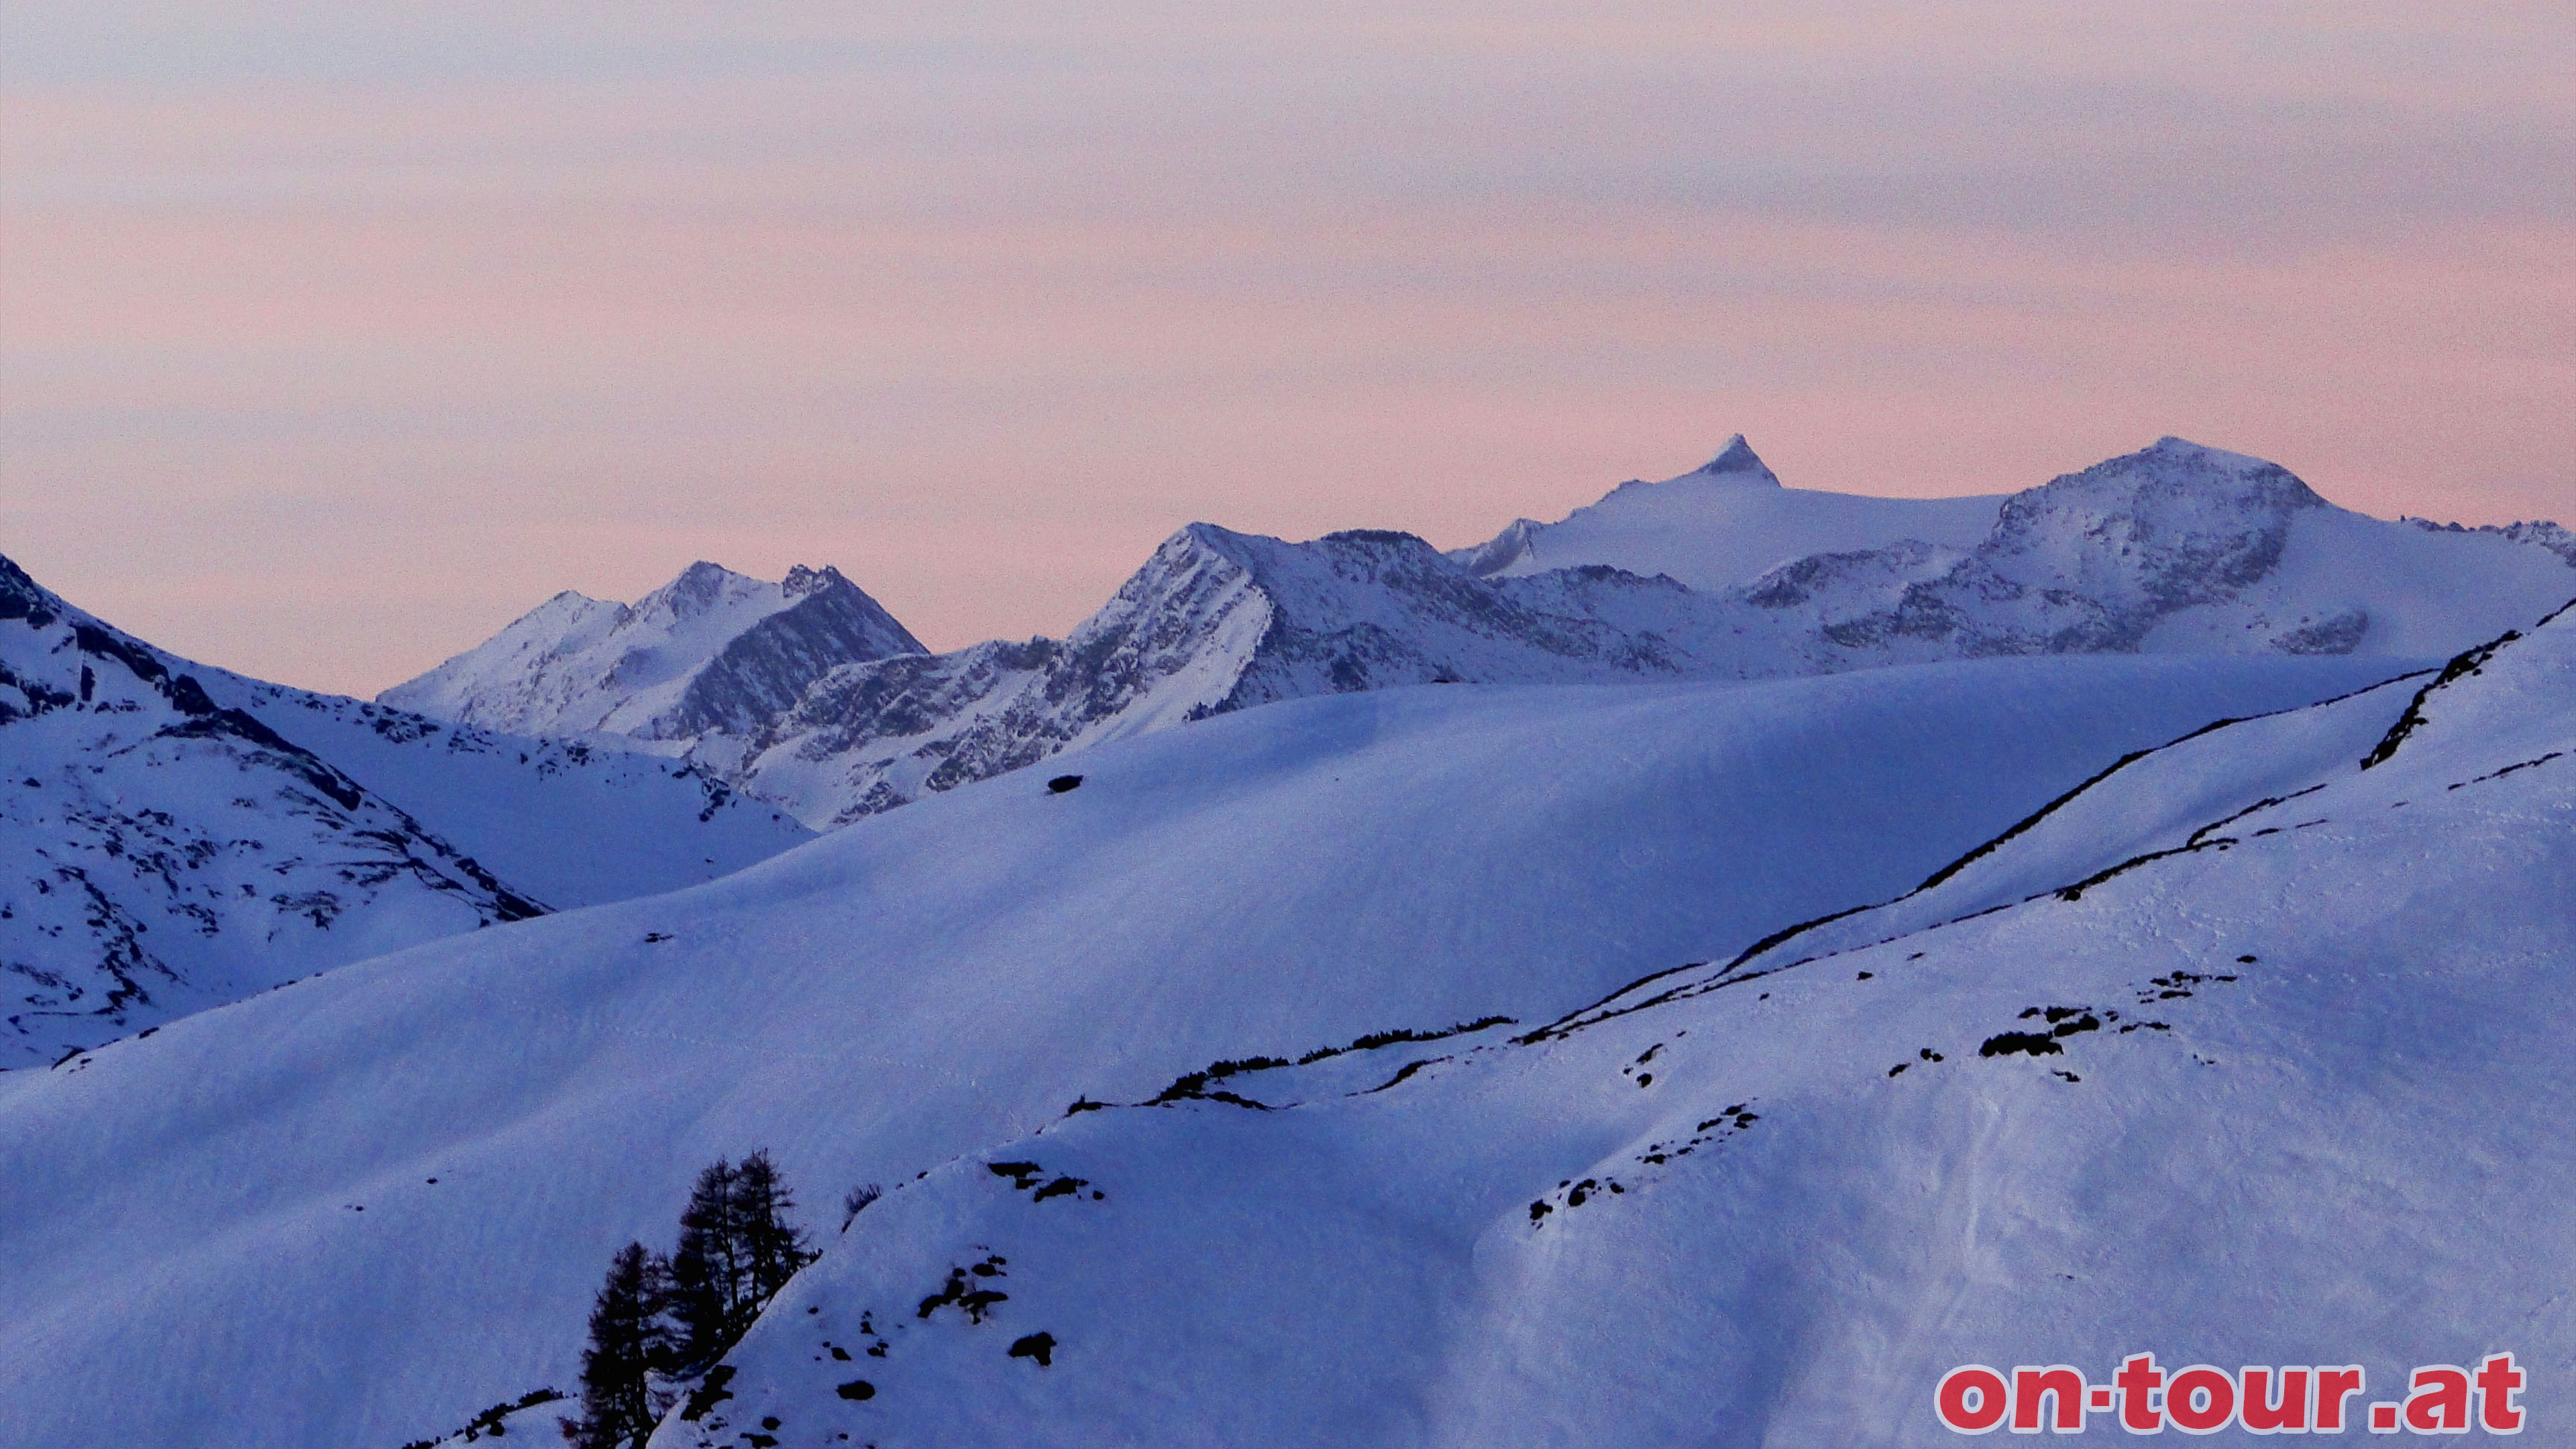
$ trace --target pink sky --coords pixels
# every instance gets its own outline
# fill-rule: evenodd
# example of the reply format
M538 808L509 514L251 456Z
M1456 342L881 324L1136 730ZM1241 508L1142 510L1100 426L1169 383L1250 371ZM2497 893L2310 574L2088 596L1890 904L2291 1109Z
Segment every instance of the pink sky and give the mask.
M1683 472L1741 429L1792 486L1913 495L2017 489L2171 433L2279 460L2349 507L2477 521L2576 516L2576 24L2564 4L1643 4L1300 7L1293 22L1198 5L1114 5L1076 22L1034 5L924 7L458 4L388 20L348 7L19 0L0 53L0 552L111 621L194 657L293 683L369 694L460 650L559 588L632 599L700 556L774 578L793 563L837 563L936 647L1069 629L1177 526L1197 518L1292 537L1376 525L1461 545L1524 515L1554 519L1626 478Z

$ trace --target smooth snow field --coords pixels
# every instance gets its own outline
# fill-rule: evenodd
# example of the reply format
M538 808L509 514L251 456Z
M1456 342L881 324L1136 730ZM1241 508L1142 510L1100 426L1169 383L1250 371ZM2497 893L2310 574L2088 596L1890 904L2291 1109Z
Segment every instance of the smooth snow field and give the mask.
M2565 1277L2576 1228L2568 1023L2576 1008L2576 613L2447 673L2394 732L2420 681L2203 735L2132 763L1906 902L1632 989L1517 1040L1493 1033L1223 1077L1233 1096L1087 1113L902 1185L851 1223L726 1361L726 1400L661 1423L654 1449L732 1444L753 1423L786 1444L1255 1446L1939 1446L1961 1441L1934 1420L1934 1387L1950 1367L2072 1364L2100 1384L2133 1352L2165 1365L2360 1365L2367 1379L2354 1405L2406 1399L2408 1369L2511 1352L2526 1370L2527 1443L2576 1443L2576 1319ZM946 1274L981 1263L1001 1293L979 1322L929 1299Z
M1794 922L1894 898L2122 757L2210 724L2349 694L2412 667L2384 659L2097 657L1981 661L1742 685L1426 687L1288 702L1090 750L920 801L696 889L487 929L330 972L41 1070L0 1073L0 1443L397 1448L539 1386L573 1387L588 1301L611 1251L632 1237L664 1247L691 1177L709 1159L769 1147L832 1247L747 1342L732 1444L758 1392L798 1405L783 1443L1435 1443L1887 1443L1912 1402L1825 1388L1828 1362L1911 1394L1917 1368L1965 1341L2092 1352L2102 1332L2215 1326L2211 1282L2337 1333L2320 1356L2394 1340L2401 1289L2479 1261L2452 1182L2421 1182L2393 1155L2432 1132L2500 1156L2534 1121L2446 1107L2453 1073L2520 1071L2539 1023L2473 949L2557 950L2524 916L2482 915L2481 860L2555 862L2564 844L2526 822L2422 834L2489 795L2338 804L2334 825L2178 868L2245 875L2199 908L2143 870L2063 911L2008 911L1862 963L1799 969L1758 1009L1738 987L1627 1015L1539 1049L1480 1050L1675 966L1726 959ZM1420 1057L1458 1057L1389 1092L1296 1113L1206 1103L1064 1116L1076 1098L1129 1104L1210 1063L1501 1014L1521 1023L1401 1055L1361 1052L1294 1074L1327 1096ZM2039 1001L2130 1007L2136 985L2240 940L2287 966L2174 1008L2153 1042L2103 1032L2056 1059L1970 1067L1979 1035ZM1013 1256L1009 1332L931 1321L881 1362L874 1420L807 1377L813 1330L848 1336L863 1305L894 1318L978 1243ZM1109 1194L1037 1205L984 1166L995 1150L1045 1129L1028 1152ZM1758 1121L1669 1174L1627 1164L1721 1107L1759 1097ZM2388 988L2396 920L2450 973L2413 1001ZM2245 1203L2213 1200L2213 1163L2243 1149L2284 1163ZM2362 1200L2396 1205L2379 1245L2419 1254L2374 1279L2369 1238L2329 1229ZM2372 737L2400 715L2420 679L2337 705L2345 733ZM1530 1201L1605 1173L1632 1188L1608 1208L1559 1206L1532 1235ZM2525 1238L2556 1221L2530 1196L2549 1157L2499 1177ZM1001 1345L1051 1323L1066 1349L1043 1371ZM841 1191L871 1180L893 1191L837 1239ZM2302 1046L2291 1026L2348 1008L2350 1040ZM2334 883L2335 851L2375 851L2360 899ZM1957 1066L1889 1080L1885 1068L1938 1041ZM2436 1320L2464 1322L2465 1288L2421 1294ZM2566 1331L2535 1287L2532 1343ZM2298 927L2327 889L2353 911ZM2353 1111L2389 1130L2349 1143ZM2113 1212L2145 1237L2102 1236Z

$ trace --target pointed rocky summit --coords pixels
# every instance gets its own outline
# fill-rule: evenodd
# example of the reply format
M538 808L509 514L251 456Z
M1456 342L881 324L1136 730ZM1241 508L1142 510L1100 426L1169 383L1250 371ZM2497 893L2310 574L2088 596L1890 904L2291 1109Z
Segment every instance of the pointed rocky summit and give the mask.
M1781 486L1778 478L1750 446L1744 435L1738 433L1731 436L1719 453L1690 476L1721 477L1734 481Z

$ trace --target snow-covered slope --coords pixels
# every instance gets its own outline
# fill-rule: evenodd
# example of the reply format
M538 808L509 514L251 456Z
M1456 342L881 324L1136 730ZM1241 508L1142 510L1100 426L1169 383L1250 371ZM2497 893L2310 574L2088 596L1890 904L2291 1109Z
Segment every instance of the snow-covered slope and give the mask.
M2129 763L1897 904L1642 984L1510 1042L1490 1034L1224 1076L1229 1094L1083 1114L898 1185L777 1300L721 1370L725 1397L663 1422L656 1449L732 1444L754 1423L783 1443L1354 1446L1948 1444L1934 1388L1954 1365L2073 1364L2102 1384L2129 1353L2164 1364L2360 1364L2367 1402L2405 1399L2410 1367L2518 1356L2533 1443L2576 1436L2561 1382L2576 1357L2576 1321L2556 1268L2576 1247L2576 1141L2564 1105L2576 1085L2576 612L2427 683L2210 732ZM941 1285L976 1264L993 1293L971 1320ZM1283 1033L1263 1050L1295 1057L1307 1040Z
M70 606L2 558L0 564L0 969L0 1067L25 1067L328 967L545 910L690 885L770 855L805 837L791 821L674 762L553 742L510 740L360 703L262 685L165 655Z
M1722 592L1746 585L1771 569L1812 555L1873 550L1909 540L1966 549L1983 540L1996 521L2001 495L1924 499L1890 498L1787 488L1738 433L1702 468L1662 482L1631 481L1555 524L1519 519L1486 544L1451 552L1449 557L1477 576L1513 577L1587 565L1606 565L1643 576L1663 575L1702 591Z
M840 664L925 652L922 645L874 600L829 566L817 572L798 565L779 583L762 582L701 561L630 607L565 591L511 624L490 640L379 696L380 704L523 736L609 732L662 741L753 728L794 703L813 679Z
M1650 972L1740 949L1792 922L1894 895L2120 756L2221 717L2286 707L2365 685L2392 666L2363 660L2005 660L1747 685L1393 690L1290 702L1089 750L1078 789L1050 794L1040 771L1002 776L873 819L704 888L492 929L333 972L41 1071L0 1074L0 1358L0 1403L28 1442L396 1446L573 1375L587 1301L609 1252L632 1236L660 1243L699 1164L767 1145L818 1218L848 1185L934 1174L863 1217L898 1224L951 1189L941 1164L1058 1121L1075 1099L1137 1101L1208 1062L1502 1015L1544 1022ZM1133 1406L1145 1426L1200 1381L1185 1373ZM886 1239L887 1272L912 1271L929 1238ZM1388 1061L1364 1051L1338 1058L1354 1085ZM1143 1280L1201 1269L1137 1259L1125 1271ZM1420 1361L1407 1349L1370 1382ZM2402 688L2375 697L2395 720Z
M810 839L812 834L774 806L747 796L688 761L621 746L618 736L534 739L451 725L378 704L297 690L209 670L200 674L210 694L270 722L378 793L401 803L427 827L551 909L567 909L676 890L717 878Z

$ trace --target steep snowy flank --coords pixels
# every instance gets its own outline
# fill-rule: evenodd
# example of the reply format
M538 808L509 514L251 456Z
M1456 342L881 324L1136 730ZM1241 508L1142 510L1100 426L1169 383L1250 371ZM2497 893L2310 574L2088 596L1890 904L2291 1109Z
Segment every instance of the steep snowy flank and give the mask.
M1996 520L2000 496L1924 499L1885 498L1785 488L1738 433L1711 461L1696 471L1657 483L1632 481L1554 525L1518 519L1491 542L1448 555L1477 577L1512 577L1586 565L1607 565L1646 577L1661 574L1702 591L1732 590L1781 565L1815 554L1870 550L1909 540L1966 549L1982 541Z
M272 723L378 793L397 802L437 834L553 909L567 909L674 890L717 878L811 838L811 833L775 807L749 797L689 761L620 746L616 736L537 740L446 724L387 706L281 687L210 670L201 674L209 694Z
M829 566L817 572L798 565L779 584L755 580L701 561L631 607L565 592L541 605L480 646L380 695L379 702L417 713L520 735L571 735L605 731L654 740L685 740L713 732L752 730L794 704L812 680L842 664L925 652L922 645L878 603Z
M2523 1402L2536 1443L2576 1434L2576 1409L2542 1386L2576 1356L2576 1328L2553 1265L2576 1245L2569 1025L2576 1010L2576 613L2445 671L2442 680L2216 730L2126 763L1899 904L1648 982L1546 1026L1233 1071L1211 1092L1082 1114L904 1181L847 1226L717 1371L722 1387L664 1419L655 1449L706 1449L757 1425L783 1442L1170 1446L1955 1444L1934 1416L1935 1385L1955 1365L2070 1364L2104 1384L2126 1354L2152 1352L2164 1366L2360 1364L2367 1402L2407 1398L2407 1369L2510 1350L2532 1373ZM940 1284L977 1263L987 1295L971 1317ZM1259 1054L1294 1059L1307 1039L1283 1033Z
M374 706L256 683L168 656L70 606L0 558L0 833L8 847L0 874L0 1068L49 1065L73 1047L92 1045L316 971L494 922L700 882L796 844L803 830L683 764L573 744L508 739Z
M1894 896L2120 757L2222 717L2288 707L2371 683L2388 663L2278 659L2014 659L1751 684L1396 689L1289 702L1088 750L1077 789L1051 794L1045 770L1010 774L923 800L699 889L485 930L334 971L44 1070L0 1075L0 1390L14 1438L44 1442L391 1449L575 1376L587 1304L610 1252L633 1236L660 1244L699 1164L768 1146L818 1221L853 1183L902 1184L854 1228L900 1278L946 1247L910 1216L995 1159L989 1148L1058 1122L1074 1100L1139 1102L1208 1063L1506 1015L1530 1030L1652 972L1732 954L1794 922ZM1334 1260L1345 1293L1385 1269L1386 1323L1343 1326L1388 1351L1355 1385L1405 1377L1441 1340L1393 1349L1395 1327L1421 1321L1404 1285L1460 1263L1443 1226L1416 1251ZM1069 1322L1068 1351L1046 1370L977 1332L958 1372L992 1364L1063 1385L1106 1359L1092 1319L1024 1314L1018 1251L1011 1254L1014 1337ZM1123 1428L1091 1420L1090 1442L1159 1434L1168 1410L1198 1412L1207 1383L1179 1359ZM1488 1139L1480 1118L1424 1160L1420 1211L1452 1213L1443 1155ZM1363 1050L1334 1058L1355 1090L1411 1059ZM1102 1214L1166 1198L1104 1168ZM1130 1280L1190 1282L1202 1263L1126 1258ZM1563 1137L1515 1126L1554 1184ZM965 1418L1016 1410L1020 1388L1000 1382ZM919 1388L887 1374L880 1405L910 1415ZM792 1404L793 1443L837 1442ZM2379 695L2382 726L2402 715L2413 684ZM1644 1277L1629 1298L1697 1300ZM1396 1205L1372 1231L1399 1232L1417 1210ZM730 1443L760 1421L726 1405ZM1439 1043L1426 1056L1473 1050L1489 1033ZM893 1373L935 1362L904 1342ZM1581 1134L1590 1095L1561 1103ZM1080 1113L1090 1123L1182 1114ZM1293 1200L1351 1178L1336 1167ZM1052 1300L1034 1268L1030 1312Z
M310 970L543 910L324 760L288 741L250 714L218 704L195 678L68 606L0 558L0 832L8 864L0 869L0 1067L47 1066L67 1050L274 985Z

